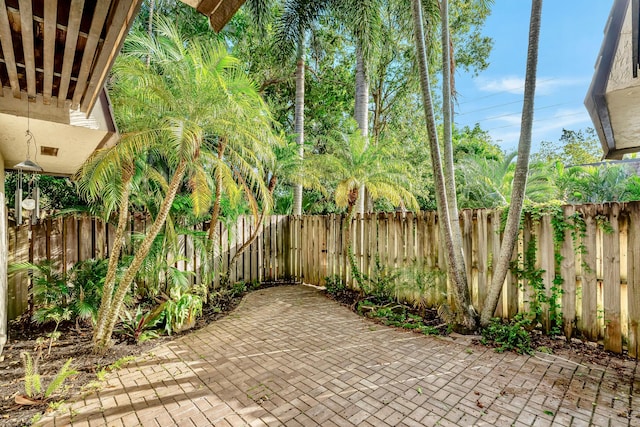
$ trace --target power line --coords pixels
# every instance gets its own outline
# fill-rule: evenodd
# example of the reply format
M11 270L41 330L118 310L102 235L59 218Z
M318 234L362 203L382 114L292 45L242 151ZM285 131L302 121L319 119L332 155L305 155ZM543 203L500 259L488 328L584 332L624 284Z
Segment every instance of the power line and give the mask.
M521 114L521 112L514 112L512 113L507 113L495 116L485 117L487 118L480 119L477 121L485 121L512 116ZM533 109L536 111L552 108L569 104L569 103L564 102L566 103L561 103L549 105Z
M524 88L524 83L523 85L500 91L484 96L466 101L462 102L458 102L457 104L460 105L466 104L480 100L492 97L506 93L512 93L513 95L513 90L515 89L519 89ZM538 80L536 84L549 82L551 81L558 80L557 78L546 78L548 79Z
M534 118L533 123L543 122L552 120L556 120L560 118L570 117L584 114L583 112L579 112L577 113L565 114L543 119L535 119ZM501 127L496 127L489 129L485 130L488 132L495 130L514 127L520 126L522 124L509 124L511 125L499 126Z

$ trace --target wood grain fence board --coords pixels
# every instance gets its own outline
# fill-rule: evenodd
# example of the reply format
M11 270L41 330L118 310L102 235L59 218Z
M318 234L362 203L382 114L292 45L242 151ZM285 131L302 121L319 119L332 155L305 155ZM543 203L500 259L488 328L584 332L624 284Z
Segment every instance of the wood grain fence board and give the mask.
M62 272L64 268L64 259L63 236L63 230L62 230L64 222L63 218L57 217L58 218L48 219L50 230L49 236L50 240L49 249L49 258L60 267Z
M112 224L111 223L107 223L106 228L106 232L107 236L106 241L107 246L106 249L106 257L110 257L112 253L112 250L115 238L116 231L116 227ZM59 219L63 220L62 218Z
M7 288L8 295L7 306L7 312L8 320L12 320L16 318L26 311L28 306L29 276L27 272L19 272L8 277ZM7 231L8 239L8 264L30 262L30 250L29 233L28 226L24 225L23 226L9 227Z
M490 238L488 235L490 229L489 224L489 215L490 211L486 210L479 210L477 216L477 234L478 238L476 255L477 257L477 267L478 275L477 279L478 299L478 304L477 309L481 313L488 290L488 268L487 263L489 254L491 251L491 243Z
M598 286L596 273L597 269L596 262L596 240L597 228L594 204L581 207L586 227L585 237L583 243L585 247L583 258L582 302L582 311L581 328L583 333L588 340L596 341L598 337L597 300L597 286Z
M273 281L273 275L271 259L272 248L272 244L271 223L270 218L266 217L265 221L263 233L264 239L264 247L263 266L264 280L269 281Z
M629 218L628 227L629 231L628 236L628 245L627 249L628 259L627 285L628 317L628 353L630 357L640 358L640 237L639 233L632 231L640 229L640 203L628 203Z
M398 267L407 267L411 265L416 258L415 252L416 244L415 216L413 212L407 212L403 219L407 226L402 228L406 230L406 237L401 241L401 245L399 249L398 263ZM402 217L401 213L398 213L398 216Z
M283 243L283 232L282 223L280 215L274 215L273 218L275 225L275 239L276 243L274 257L276 261L276 270L275 279L279 280L284 277L283 271L284 265L283 253L282 249Z
M280 261L281 261L279 256L281 247L280 234L280 226L277 215L271 215L270 218L272 226L271 230L272 236L272 250L271 254L273 267L273 280L276 281L279 279L281 272L281 266Z
M603 239L603 252L604 256L603 271L603 297L605 329L604 338L604 344L605 350L621 353L622 349L621 311L620 266L620 251L619 228L618 219L620 211L620 207L616 202L605 207L605 214L608 218L611 227L610 232L605 232Z
M389 245L388 220L386 214L378 214L378 249L380 256L380 262L382 265L389 266Z
M463 250L465 262L467 266L467 286L471 286L473 282L473 278L472 274L473 268L475 262L473 254L473 211L469 209L461 210L460 217L463 242Z
M518 262L521 269L524 269L524 264L528 246L533 236L535 239L535 235L532 231L533 224L530 215L526 215L524 219L524 225L522 235L522 248L520 252L522 255ZM532 300L533 295L529 285L528 279L524 278L518 282L521 283L522 289L521 291L522 295L522 309L524 313L530 312L530 303Z
M425 247L426 229L425 212L421 212L416 214L416 255L415 253L416 264L415 262L417 268L423 268L425 260Z
M73 267L78 260L78 250L77 227L77 222L75 217L71 216L66 218L65 217L63 231L64 229L64 259L65 271L67 271Z
M89 259L93 257L93 223L92 218L87 216L82 215L78 220L79 225L78 244L78 260L83 261Z
M326 283L326 278L328 275L328 218L327 214L319 217L320 225L320 244L321 242L320 251L321 258L320 265L320 278L319 285L323 287Z
M538 250L539 251L540 267L543 271L544 294L547 301L550 301L552 294L552 287L554 286L555 272L555 256L553 236L554 232L551 222L551 218L548 214L540 218L540 230ZM550 304L542 303L542 321L543 329L548 332L551 328L550 309Z
M574 329L576 325L576 274L575 269L576 265L574 243L574 233L569 226L564 232L564 239L561 246L560 253L562 259L560 267L560 273L563 279L562 311L563 319L563 327L566 339L570 339L573 335ZM570 227L574 226L572 219L576 209L572 205L568 205L563 208L565 221L570 221Z
M94 243L95 241L93 257L97 259L104 259L107 253L106 230L106 225L102 220L96 219L94 223L95 230L95 234Z
M375 264L371 257L372 255L370 235L371 221L370 222L371 214L366 212L363 216L362 240L363 244L362 252L363 264L362 270L364 275L370 277L373 271L373 267Z
M519 298L521 293L520 286L521 286L516 273L510 268L505 281L505 286L507 298L506 304L507 310L507 317L511 318L517 314L519 310ZM511 258L511 262L517 265L520 253L518 243L515 244Z

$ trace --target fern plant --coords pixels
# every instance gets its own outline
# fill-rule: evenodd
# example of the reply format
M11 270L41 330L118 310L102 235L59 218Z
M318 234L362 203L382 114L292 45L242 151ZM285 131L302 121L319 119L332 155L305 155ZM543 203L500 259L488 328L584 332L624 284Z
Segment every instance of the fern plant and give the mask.
M25 390L25 395L32 400L45 402L61 389L66 379L73 375L77 374L77 371L71 369L72 358L69 358L61 368L43 392L41 375L39 373L39 362L41 355L40 351L35 359L28 351L21 354L25 370L24 384Z

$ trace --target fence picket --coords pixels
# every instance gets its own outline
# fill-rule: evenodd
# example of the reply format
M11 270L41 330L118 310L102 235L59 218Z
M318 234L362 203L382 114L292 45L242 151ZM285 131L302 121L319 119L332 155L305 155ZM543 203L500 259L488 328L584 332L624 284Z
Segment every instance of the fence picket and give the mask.
M560 254L562 258L560 272L563 279L562 312L565 337L569 340L573 335L573 331L576 325L576 273L575 269L576 265L574 243L574 238L575 234L568 226L564 232L564 239L562 243ZM575 226L572 219L575 212L574 206L568 205L563 208L565 221L571 220L571 225Z
M596 243L597 227L595 215L596 211L594 205L587 205L582 207L582 211L586 228L585 235L583 242L585 248L583 256L582 301L582 310L581 329L586 338L592 341L596 341L598 337L597 298L597 288Z
M627 287L628 315L628 353L630 357L640 358L640 234L631 230L637 230L640 226L640 203L627 203L629 212L628 227L628 239L627 254L628 258Z
M620 276L620 249L619 228L618 219L620 210L620 206L616 203L605 206L605 213L609 220L610 230L605 231L603 238L603 254L605 258L603 265L603 298L605 329L604 340L604 346L606 350L612 351L618 353L622 353L622 340L620 311L621 307Z

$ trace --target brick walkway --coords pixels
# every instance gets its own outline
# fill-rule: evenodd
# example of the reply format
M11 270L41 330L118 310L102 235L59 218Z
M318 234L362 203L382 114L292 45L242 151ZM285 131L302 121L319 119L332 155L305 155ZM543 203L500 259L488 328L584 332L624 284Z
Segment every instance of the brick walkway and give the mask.
M384 327L370 322L329 300L316 289L300 286L265 289L249 294L234 313L210 326L159 347L110 376L102 389L68 405L67 411L61 415L44 417L40 425L107 426L264 426L351 426L640 426L640 371L634 381L635 363L613 359L607 367L584 365L547 355L532 357L498 353L486 348Z

